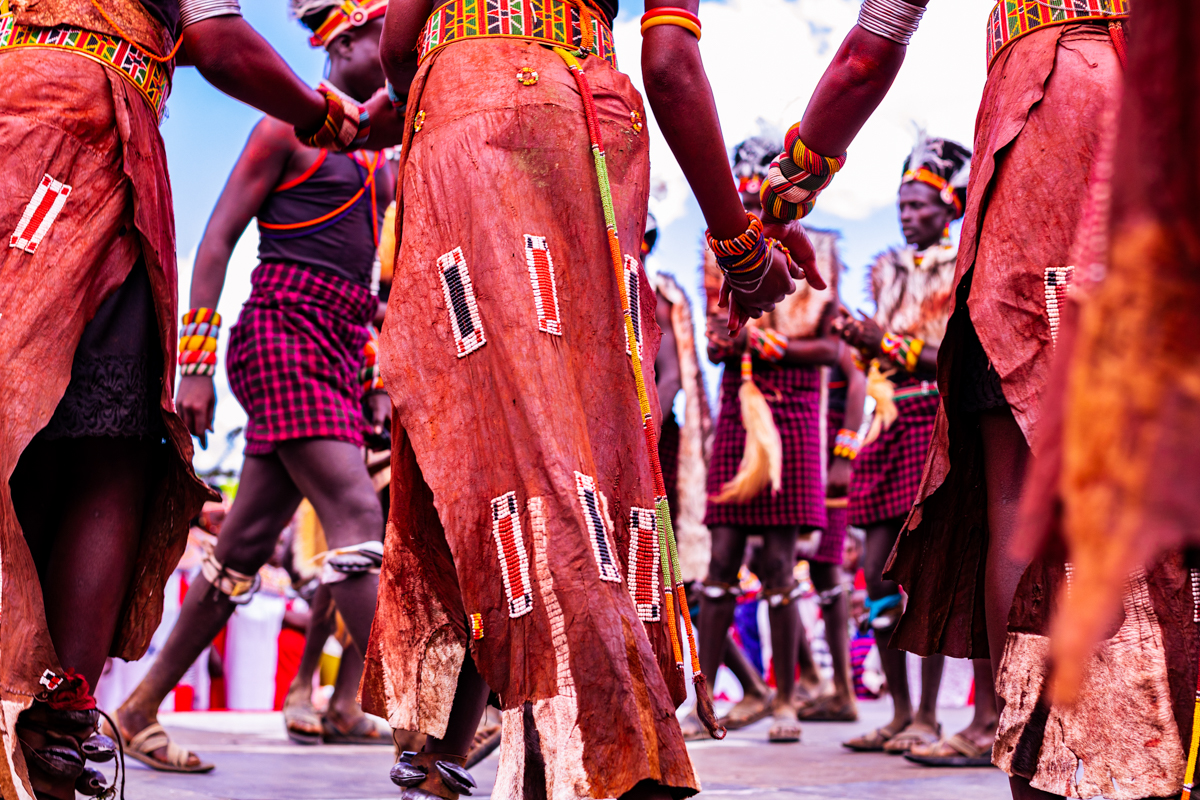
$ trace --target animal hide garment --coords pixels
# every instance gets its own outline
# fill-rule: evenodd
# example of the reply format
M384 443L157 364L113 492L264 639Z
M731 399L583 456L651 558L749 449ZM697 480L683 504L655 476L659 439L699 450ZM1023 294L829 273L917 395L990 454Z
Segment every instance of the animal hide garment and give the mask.
M918 253L914 248L891 249L879 255L871 268L870 287L877 309L874 320L885 330L901 335L922 338L929 346L939 346L943 338L951 309L951 294L953 289L957 248L952 245L936 245L921 253L920 264L916 264Z

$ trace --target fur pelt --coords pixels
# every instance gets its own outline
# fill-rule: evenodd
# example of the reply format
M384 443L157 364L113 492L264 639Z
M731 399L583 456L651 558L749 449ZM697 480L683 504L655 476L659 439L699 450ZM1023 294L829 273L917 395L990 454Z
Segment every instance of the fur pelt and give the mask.
M937 245L926 250L920 266L915 265L915 248L891 249L877 256L870 273L870 287L877 309L873 319L884 329L900 335L920 337L929 345L938 347L943 339L951 310L957 248L952 245Z
M685 583L704 579L711 553L711 536L703 521L707 504L706 485L708 463L711 455L715 428L699 359L691 304L687 296L672 276L658 272L653 281L656 291L671 307L670 318L677 348L677 355L685 401L684 417L680 425L677 480L677 500L673 523L678 546L681 575Z

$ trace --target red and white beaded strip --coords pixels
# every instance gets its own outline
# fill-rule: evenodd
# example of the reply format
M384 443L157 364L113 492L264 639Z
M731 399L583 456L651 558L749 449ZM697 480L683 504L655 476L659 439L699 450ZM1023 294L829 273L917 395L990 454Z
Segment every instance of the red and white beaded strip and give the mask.
M510 617L517 618L530 612L533 607L532 589L529 572L529 559L522 532L515 492L509 492L491 501L494 537L504 585L507 597Z
M630 593L634 600L639 619L645 622L658 622L661 618L661 597L659 588L660 560L656 510L632 507L630 518L630 542L628 575Z
M16 228L10 238L10 247L20 249L30 254L34 254L64 206L73 188L45 174L26 207Z
M538 321L539 331L562 336L562 324L554 274L554 264L544 237L528 234L524 234L527 265L529 269Z

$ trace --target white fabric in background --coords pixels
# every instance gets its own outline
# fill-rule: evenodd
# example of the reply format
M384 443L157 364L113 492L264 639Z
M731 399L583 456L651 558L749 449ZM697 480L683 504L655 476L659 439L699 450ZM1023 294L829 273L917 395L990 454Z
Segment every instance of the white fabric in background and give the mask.
M231 710L271 710L274 706L275 686L278 652L278 640L286 607L286 599L260 592L246 605L238 607L227 626L225 653L225 678L227 706Z

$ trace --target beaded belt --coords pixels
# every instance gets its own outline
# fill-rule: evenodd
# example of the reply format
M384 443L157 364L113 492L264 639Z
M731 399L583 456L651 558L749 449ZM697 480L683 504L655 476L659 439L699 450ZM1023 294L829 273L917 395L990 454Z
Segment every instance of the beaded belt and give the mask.
M987 35L987 61L989 69L997 57L1009 44L1039 28L1078 22L1099 21L1111 22L1128 19L1128 0L999 0L989 16Z
M152 61L145 50L119 37L64 25L49 27L28 26L17 23L13 14L0 15L0 51L26 48L57 49L75 53L98 62L116 71L137 89L161 122L170 90L171 72L165 64Z
M939 391L937 384L931 381L923 381L919 384L907 387L894 391L893 400L899 400L917 397L921 397L937 395Z
M454 41L485 38L507 38L543 42L590 53L604 59L616 69L616 58L611 30L601 17L580 0L453 0L434 11L427 21L418 42L418 52L421 62L434 51ZM587 22L586 28L580 24L581 14Z

